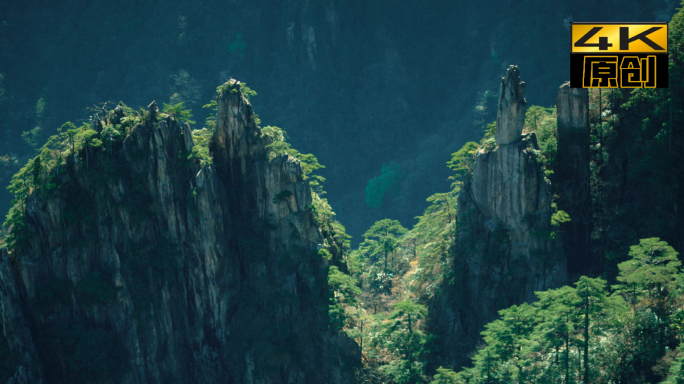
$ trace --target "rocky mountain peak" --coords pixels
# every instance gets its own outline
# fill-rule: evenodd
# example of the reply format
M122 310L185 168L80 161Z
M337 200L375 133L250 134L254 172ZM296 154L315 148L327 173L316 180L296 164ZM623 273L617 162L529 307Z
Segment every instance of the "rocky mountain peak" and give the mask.
M525 93L525 84L520 78L520 72L517 66L511 65L502 79L500 89L497 114L497 125L495 139L497 145L507 145L519 140L522 136L522 132L524 125L526 108Z
M552 213L550 186L537 159L539 151L535 133L522 135L526 106L524 97L525 85L520 79L518 67L511 66L502 80L500 91L496 138L497 147L481 148L477 153L470 178L466 180L459 194L457 212L459 228L453 250L455 278L453 286L439 299L442 303L430 305L434 311L435 327L440 335L446 358L454 367L468 363L466 355L472 352L485 324L494 319L498 311L511 305L535 300L534 292L563 285L566 278L566 260L558 248L559 244L551 236L550 218Z
M317 246L326 241L311 211L312 193L298 160L286 154L270 156L272 137L261 132L251 107L235 80L219 88L217 128L207 147L214 164L199 161L191 128L159 110L153 101L147 113L122 116L121 110L111 112L125 122L137 118L135 126L115 126L104 120L108 130L121 132L122 138L108 146L74 148L80 156L70 156L71 146L52 170L53 185L38 185L28 195L25 213L26 230L11 256L3 252L0 258L0 319L4 337L0 337L0 356L12 356L14 383L41 382L62 384L74 382L140 384L167 383L338 384L355 382L353 367L361 362L357 343L329 327L327 274L331 261L319 256Z

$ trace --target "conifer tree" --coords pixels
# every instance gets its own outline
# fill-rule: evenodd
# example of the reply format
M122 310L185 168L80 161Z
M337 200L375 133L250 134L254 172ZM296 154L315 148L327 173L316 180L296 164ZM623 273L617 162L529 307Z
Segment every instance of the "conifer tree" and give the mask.
M403 227L398 220L384 219L374 223L369 230L365 232L363 236L371 257L375 257L382 255L384 259L384 267L383 271L387 272L387 258L394 252L398 245L398 240L400 236L407 232L407 229Z

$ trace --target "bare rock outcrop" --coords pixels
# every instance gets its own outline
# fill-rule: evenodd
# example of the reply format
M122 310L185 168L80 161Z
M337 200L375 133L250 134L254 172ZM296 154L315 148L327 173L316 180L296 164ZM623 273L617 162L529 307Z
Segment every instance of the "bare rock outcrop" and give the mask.
M2 338L0 338L0 355L3 359L3 368L10 368L8 372L3 372L4 376L9 376L7 384L25 384L41 382L42 374L37 353L34 346L33 339L21 306L21 298L8 253L4 249L0 249L0 325L2 325Z
M202 167L187 156L195 145L189 127L159 113L154 103L150 105L147 121L134 127L126 139L110 152L91 151L88 165L75 163L72 157L54 173L56 188L37 188L30 193L26 207L26 239L19 242L10 257L4 254L0 263L0 298L3 333L13 356L20 356L16 371L28 372L47 383L242 383L257 384L354 383L353 367L361 361L356 342L329 329L328 318L327 273L330 262L317 255L317 245L325 242L310 209L312 196L299 161L285 154L269 160L267 145L273 141L254 124L252 108L235 81L225 85L218 99L217 129L210 148L215 164Z
M518 66L510 66L501 82L497 114L497 129L495 135L495 140L497 145L507 145L521 139L525 120L526 102L524 98L525 94L525 83L521 81Z
M440 336L442 354L445 364L457 367L468 363L468 357L480 338L484 325L496 318L498 310L514 305L535 300L534 292L560 286L566 281L566 262L558 248L558 243L550 237L551 196L549 184L537 159L540 155L535 133L522 135L525 114L524 83L520 81L518 68L511 66L502 81L496 136L497 147L481 148L477 153L471 177L465 182L458 198L458 230L454 247L453 284L445 286L445 293L431 305L432 327Z

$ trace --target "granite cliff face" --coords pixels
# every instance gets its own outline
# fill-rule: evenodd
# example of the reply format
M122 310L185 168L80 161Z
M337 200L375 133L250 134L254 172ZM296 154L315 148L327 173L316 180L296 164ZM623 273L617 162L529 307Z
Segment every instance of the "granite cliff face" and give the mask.
M33 189L26 203L27 234L10 256L4 252L0 264L0 299L5 351L13 358L15 382L74 383L354 383L353 368L361 359L354 341L329 330L327 272L330 262L317 255L317 246L325 241L311 210L312 195L299 161L285 154L269 160L267 145L274 139L259 132L250 103L242 96L237 82L230 81L218 96L217 128L210 147L215 164L202 167L195 161L185 159L194 145L190 129L171 118L157 118L158 110L152 103L147 123L137 125L116 151L92 153L87 161L73 159L56 171L58 187L52 191Z
M556 287L566 282L566 260L560 255L557 242L551 239L550 217L552 213L550 187L537 160L540 154L535 134L522 135L525 114L524 83L520 80L518 68L512 66L501 81L495 148L481 147L476 156L471 177L465 181L458 198L458 227L454 249L453 282L445 287L444 294L431 305L432 328L441 336L440 346L445 362L457 368L467 363L467 355L472 352L485 324L496 318L498 309L535 300L534 292Z
M558 89L557 100L558 153L554 191L559 196L558 203L559 207L568 213L572 219L571 222L563 224L562 228L567 238L566 248L573 257L568 265L569 273L574 274L584 274L591 272L590 267L600 264L591 259L589 248L591 228L591 215L590 146L589 99L588 89L570 88L569 82L564 84Z

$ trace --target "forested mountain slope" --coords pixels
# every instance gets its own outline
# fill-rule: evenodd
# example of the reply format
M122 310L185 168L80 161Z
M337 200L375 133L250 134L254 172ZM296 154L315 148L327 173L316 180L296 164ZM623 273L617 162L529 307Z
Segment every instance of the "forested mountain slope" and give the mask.
M470 142L453 154L448 166L454 171L452 190L429 197L430 206L410 231L389 219L378 221L364 234L365 241L351 254L350 269L364 291L357 295L362 304L348 304L345 330L361 344L365 363L364 379L373 383L633 383L684 383L682 341L684 279L680 257L683 245L680 183L684 178L684 100L681 92L684 64L680 48L684 38L684 13L678 12L670 24L670 89L572 90L565 83L557 91L557 108L528 106L524 119L523 136L497 147L500 123L490 124L480 143ZM489 163L508 148L518 146L535 158L538 168L529 163L530 175L543 171L551 193L546 221L528 220L524 233L535 241L515 241L517 226L509 208L519 209L538 199L540 189L532 188L509 206L500 203L516 193L515 188L496 194L502 184L495 170L514 169L525 162L511 161L497 165ZM545 266L562 266L569 280L531 288L525 285L544 274ZM509 186L523 185L515 172L508 172ZM534 242L548 242L555 245L542 249ZM520 257L520 245L532 258ZM506 287L506 280L519 285ZM535 145L524 143L535 137Z

